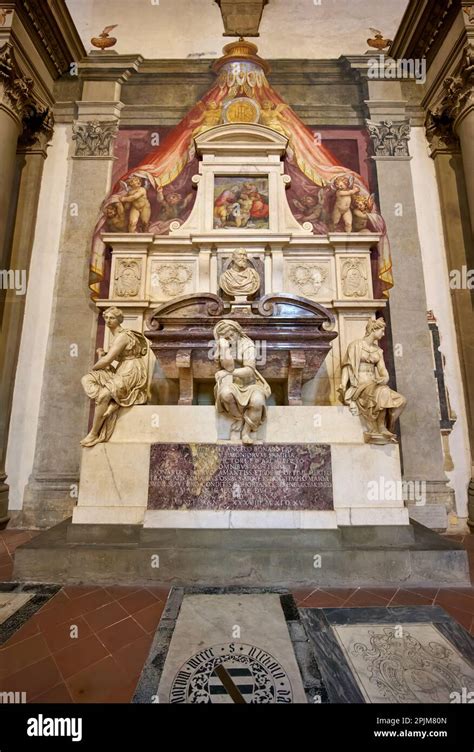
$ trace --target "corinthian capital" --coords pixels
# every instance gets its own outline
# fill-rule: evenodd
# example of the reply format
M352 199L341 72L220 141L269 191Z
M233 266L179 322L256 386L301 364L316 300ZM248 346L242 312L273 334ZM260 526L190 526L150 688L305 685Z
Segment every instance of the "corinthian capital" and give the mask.
M470 42L465 49L456 75L447 77L443 82L441 95L436 104L428 110L425 125L427 138L432 149L440 142L449 148L457 145L456 126L458 120L467 112L468 108L474 105L474 95L473 91L474 77L474 45Z
M0 82L2 89L2 99L16 116L20 120L22 120L25 109L32 97L32 93L34 84L33 80L24 76L18 68L15 61L12 46L7 42L0 50Z
M111 157L113 141L117 136L117 121L102 121L96 120L87 122L77 121L73 127L73 139L76 143L76 157L90 158L95 157Z
M410 136L410 122L409 119L397 122L386 120L377 123L370 120L366 120L366 124L373 143L374 152L376 156L389 157L409 157L408 144Z

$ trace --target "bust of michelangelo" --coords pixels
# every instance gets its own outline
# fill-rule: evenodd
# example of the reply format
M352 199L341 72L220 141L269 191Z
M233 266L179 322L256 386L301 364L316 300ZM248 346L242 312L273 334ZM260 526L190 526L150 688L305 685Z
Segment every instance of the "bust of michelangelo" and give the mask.
M219 282L221 289L228 295L237 297L250 296L256 293L260 287L260 277L247 258L247 251L241 248L234 251L231 262L226 270L221 274Z

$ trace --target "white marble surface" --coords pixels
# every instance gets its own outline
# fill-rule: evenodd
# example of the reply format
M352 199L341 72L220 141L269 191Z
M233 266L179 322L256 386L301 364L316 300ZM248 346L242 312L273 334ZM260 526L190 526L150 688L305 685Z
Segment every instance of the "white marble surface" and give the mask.
M219 438L224 438L225 424L218 420L214 405L204 406L149 405L134 407L120 411L116 426L109 444L122 443L137 443L182 442L213 443ZM317 443L364 444L362 425L358 417L352 416L348 408L341 406L269 406L268 417L258 436L259 440L276 443Z
M270 529L335 529L337 525L337 514L333 511L302 511L270 510L258 511L236 510L218 510L214 511L204 510L149 510L145 512L144 528L227 528Z
M167 656L158 692L159 703L230 703L234 702L215 673L215 668L222 664L248 705L258 702L281 703L306 703L304 689L278 595L265 593L242 595L185 595L181 607Z
M467 692L474 690L474 670L446 638L431 624L365 624L333 626L333 630L363 694L369 703L451 703L450 692L462 692L462 687L466 688Z
M0 593L0 624L2 624L28 602L33 597L34 593Z

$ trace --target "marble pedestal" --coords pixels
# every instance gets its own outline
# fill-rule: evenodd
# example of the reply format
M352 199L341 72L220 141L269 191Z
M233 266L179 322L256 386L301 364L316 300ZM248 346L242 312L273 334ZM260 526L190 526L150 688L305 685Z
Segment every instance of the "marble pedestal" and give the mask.
M395 525L409 525L408 510L404 507L398 445L365 445L360 421L344 407L269 407L267 421L256 438L264 444L283 445L295 444L308 446L329 445L332 482L332 503L309 508L289 508L268 509L248 498L230 508L164 508L150 503L150 459L153 445L162 444L194 445L205 444L216 445L228 438L229 426L226 417L217 418L214 406L144 406L122 411L110 442L83 450L78 504L73 513L73 524L121 524L142 525L146 528L231 528L264 529L336 529L340 526Z

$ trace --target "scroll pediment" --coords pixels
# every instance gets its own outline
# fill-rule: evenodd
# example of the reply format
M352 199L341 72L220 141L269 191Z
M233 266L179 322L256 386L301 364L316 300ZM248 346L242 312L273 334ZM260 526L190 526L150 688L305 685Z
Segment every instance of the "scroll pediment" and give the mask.
M260 152L264 154L284 154L288 144L288 139L273 129L257 124L225 124L210 128L195 138L197 154L243 152L243 151Z

